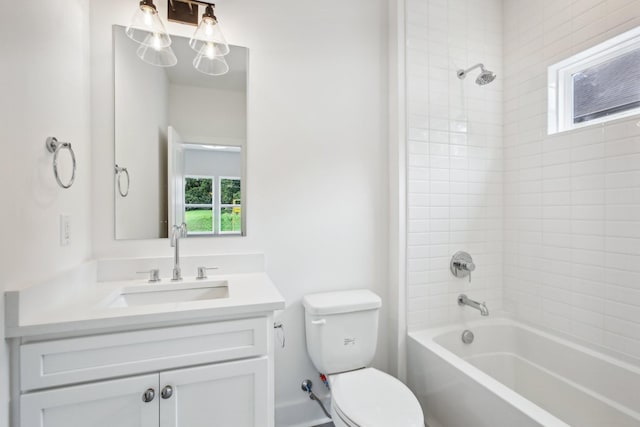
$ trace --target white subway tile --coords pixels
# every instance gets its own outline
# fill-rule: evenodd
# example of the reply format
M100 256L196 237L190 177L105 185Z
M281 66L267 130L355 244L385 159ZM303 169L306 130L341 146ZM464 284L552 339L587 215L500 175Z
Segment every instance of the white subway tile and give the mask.
M629 238L638 239L638 244L640 244L640 221L605 221L605 232L607 236L621 237L625 237Z
M604 322L600 319L591 319L592 316L600 316L585 312L587 319L573 319L571 323L571 334L577 338L594 344L601 345L604 341L604 332L602 326ZM582 320L590 320L587 322L582 322ZM573 318L577 313L572 313Z
M629 273L636 273L640 272L640 257L634 255L630 255L621 253L615 253L605 252L605 264L608 268L609 275L611 274L611 270L625 271ZM610 276L608 280L612 283L616 283L612 277ZM633 283L638 283L636 279Z
M639 346L640 344L640 323L636 322L632 322L620 319L614 317L606 316L604 318L604 330L610 333L638 341Z
M607 140L605 149L607 157L614 157L631 154L640 153L640 137L636 135L628 138L620 139L611 139Z
M605 346L613 350L630 355L637 358L640 357L640 341L636 339L629 338L609 332L605 332L604 343Z
M640 170L635 170L619 173L610 173L606 175L605 180L606 188L623 188L636 187L640 186Z
M628 155L609 158L606 159L606 171L610 173L622 172L631 171L637 171L638 165L640 161L640 153L638 154L632 154Z
M605 146L604 142L600 142L589 145L581 146L573 148L571 154L571 161L576 162L593 159L603 159L605 152Z
M640 11L637 0L561 0L490 2L479 12L463 0L408 0L407 50L408 186L408 324L410 329L466 319L476 314L455 306L457 292L473 289L474 295L511 310L515 316L640 358L640 144L637 117L546 136L546 67L597 41L640 24ZM452 277L447 267L451 255L462 248L471 251L479 267L472 286ZM499 75L493 84L478 88L470 79L460 82L451 71L481 61Z
M613 221L640 221L640 205L607 205L605 209L606 211L606 219Z
M571 162L571 175L575 177L576 176L587 175L600 174L604 173L605 169L605 160L602 158L598 159L584 161Z
M640 306L610 301L605 302L605 312L608 316L617 318L629 321L633 321L637 322L640 317Z

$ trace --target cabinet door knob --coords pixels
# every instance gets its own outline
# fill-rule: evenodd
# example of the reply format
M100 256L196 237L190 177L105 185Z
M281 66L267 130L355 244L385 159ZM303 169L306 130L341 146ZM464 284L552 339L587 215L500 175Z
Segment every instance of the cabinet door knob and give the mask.
M164 387L161 392L161 397L164 399L168 399L172 396L173 390L171 386L168 385Z
M149 388L143 393L142 398L143 402L147 402L146 403L153 401L155 397L155 391L153 388Z

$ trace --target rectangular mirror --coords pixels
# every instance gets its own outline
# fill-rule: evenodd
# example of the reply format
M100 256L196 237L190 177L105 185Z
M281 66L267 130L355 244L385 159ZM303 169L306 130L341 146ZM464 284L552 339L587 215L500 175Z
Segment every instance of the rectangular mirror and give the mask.
M230 53L224 57L230 69L226 74L218 76L204 74L194 69L193 62L197 53L190 48L187 37L172 36L171 47L177 58L177 65L170 67L160 67L148 64L137 56L140 45L126 36L124 27L113 26L114 51L115 139L114 191L115 197L115 239L143 239L166 238L174 224L187 223L188 236L213 236L246 235L246 156L248 48L230 45Z

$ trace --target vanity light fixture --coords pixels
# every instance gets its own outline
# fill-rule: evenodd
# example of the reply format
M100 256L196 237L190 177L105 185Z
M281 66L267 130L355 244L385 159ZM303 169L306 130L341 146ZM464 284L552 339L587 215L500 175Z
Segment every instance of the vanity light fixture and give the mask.
M167 67L177 65L177 59L171 47L171 39L166 30L159 16L157 9L152 0L141 0L138 7L135 12L130 25L126 28L125 32L128 37L140 44L136 52L138 57L149 64L162 67Z
M192 49L199 53L203 52L203 46L208 45L204 51L207 56L213 54L216 56L224 56L228 54L230 50L225 38L220 28L220 25L214 13L215 4L206 4L206 8L201 20L195 32L188 43Z
M193 16L193 6L205 5L205 11L202 18L189 42L190 47L197 52L192 64L196 70L205 74L216 76L225 74L229 71L229 67L224 57L231 50L220 28L220 24L214 13L215 4L192 0L169 0L169 16L172 21L189 24L195 23L197 18ZM135 13L131 23L125 30L128 37L140 44L137 53L138 57L150 64L163 67L169 67L177 64L177 59L171 47L171 40L158 14L157 9L152 0L140 0L138 8ZM187 14L176 10L176 4L189 5Z
M170 47L171 43L171 39L165 28L159 16L157 9L152 0L141 0L138 7L135 12L131 22L125 31L127 36L138 43L144 45L148 45L157 50L164 48Z
M163 67L170 67L177 64L177 58L171 47L172 46L162 47L158 47L152 43L141 43L136 52L137 56L144 61L152 65ZM153 37L151 34L147 37Z
M229 71L229 67L223 55L216 55L216 48L214 43L209 42L202 45L198 53L194 59L193 64L194 68L198 71L205 74L216 76L225 74Z

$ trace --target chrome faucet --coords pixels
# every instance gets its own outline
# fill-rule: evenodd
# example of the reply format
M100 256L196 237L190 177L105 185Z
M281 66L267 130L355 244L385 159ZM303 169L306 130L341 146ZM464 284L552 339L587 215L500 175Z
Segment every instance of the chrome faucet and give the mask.
M172 281L178 281L182 279L180 264L179 244L180 238L187 236L187 225L183 222L182 224L173 226L172 233L170 239L170 245L175 248L174 253L174 265L172 277Z
M485 302L480 303L476 301L470 299L464 294L459 295L457 300L460 307L466 305L479 310L482 316L489 316L489 311L486 306Z

